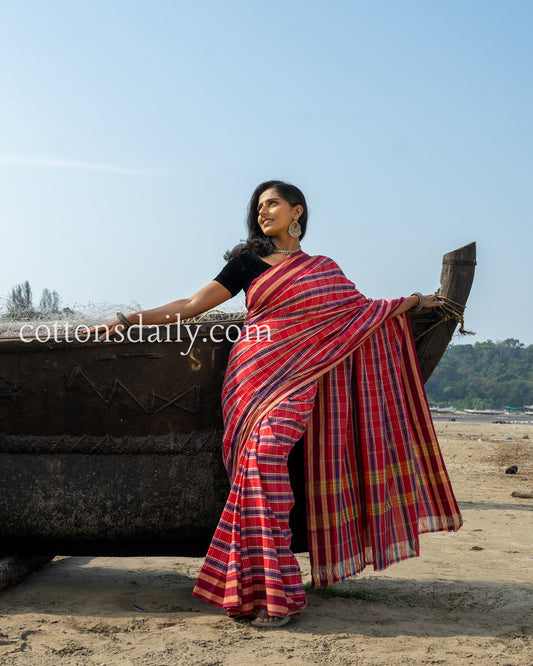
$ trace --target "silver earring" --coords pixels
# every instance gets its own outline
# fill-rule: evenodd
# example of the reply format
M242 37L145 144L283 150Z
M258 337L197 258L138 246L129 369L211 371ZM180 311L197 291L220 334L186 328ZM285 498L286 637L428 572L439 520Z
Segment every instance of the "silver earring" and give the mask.
M293 218L293 219L288 228L288 232L291 237L295 238L299 238L302 233L301 226L297 218Z

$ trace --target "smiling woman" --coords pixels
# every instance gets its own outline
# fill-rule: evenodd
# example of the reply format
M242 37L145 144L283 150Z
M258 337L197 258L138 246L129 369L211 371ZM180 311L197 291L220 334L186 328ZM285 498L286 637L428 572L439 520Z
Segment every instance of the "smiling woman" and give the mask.
M433 428L406 310L441 305L437 297L418 294L392 300L371 300L362 295L334 261L322 255L310 256L299 245L306 232L308 211L304 195L297 187L280 181L267 181L255 189L248 208L248 239L224 255L228 263L211 282L193 296L156 309L132 314L93 330L119 332L121 325L166 323L170 319L190 317L210 309L245 289L247 313L243 330L256 326L270 332L252 340L243 332L231 349L222 395L224 426L223 455L232 489L192 594L226 610L230 617L253 617L253 624L264 628L279 627L301 612L306 603L300 568L291 550L290 511L295 503L287 467L288 455L298 439L304 438L307 508L307 526L313 585L327 586L357 573L370 563L378 570L419 553L420 532L458 529L462 523Z
M278 181L273 181L269 183L264 183L254 193L249 206L248 227L251 236L255 241L255 247L252 238L249 242L258 254L290 253L299 249L306 232L308 213L307 204L302 192L294 186ZM280 251L273 240L277 237L284 241L285 249Z
M237 246L224 255L228 263L214 279L224 285L234 297L242 288L246 293L253 280L270 267L282 261L288 256L301 250L300 241L305 233L307 222L307 207L304 196L298 188L279 181L264 184L255 191L249 206L247 225L249 234L247 242ZM273 239L277 238L277 246Z

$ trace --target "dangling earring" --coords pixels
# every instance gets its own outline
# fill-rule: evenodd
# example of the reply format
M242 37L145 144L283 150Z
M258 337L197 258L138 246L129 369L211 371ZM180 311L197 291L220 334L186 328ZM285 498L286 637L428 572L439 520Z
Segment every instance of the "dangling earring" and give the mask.
M301 226L297 218L293 218L293 219L288 228L288 233L291 237L295 238L299 238L302 233Z

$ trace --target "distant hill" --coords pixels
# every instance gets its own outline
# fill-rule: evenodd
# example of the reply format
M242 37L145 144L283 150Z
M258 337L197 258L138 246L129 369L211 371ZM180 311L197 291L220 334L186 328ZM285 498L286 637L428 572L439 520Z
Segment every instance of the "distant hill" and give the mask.
M520 407L533 404L533 345L526 346L515 339L508 339L500 342L487 341L479 343L462 345L453 345L448 348L439 364L426 384L426 389L430 404L441 405L453 405L460 409L466 408L479 409L491 408L496 409L507 406Z

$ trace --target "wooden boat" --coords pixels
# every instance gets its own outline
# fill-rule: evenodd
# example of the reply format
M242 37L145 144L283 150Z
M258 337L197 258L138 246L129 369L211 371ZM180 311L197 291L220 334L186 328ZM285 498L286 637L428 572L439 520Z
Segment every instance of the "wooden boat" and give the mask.
M0 340L0 555L41 556L78 554L95 555L174 554L197 555L205 553L229 490L221 455L222 424L220 394L231 341L221 333L236 325L235 321L216 321L200 323L195 344L186 355L191 340L176 341L176 327L161 327L161 335L174 341L150 342L144 329L141 342L112 343L55 341ZM423 376L426 381L441 357L458 323L443 311L430 310L410 316ZM440 294L464 307L474 276L475 243L443 256ZM290 467L296 502L292 515L295 551L307 548L301 441L291 454ZM219 342L210 342L215 325Z

